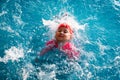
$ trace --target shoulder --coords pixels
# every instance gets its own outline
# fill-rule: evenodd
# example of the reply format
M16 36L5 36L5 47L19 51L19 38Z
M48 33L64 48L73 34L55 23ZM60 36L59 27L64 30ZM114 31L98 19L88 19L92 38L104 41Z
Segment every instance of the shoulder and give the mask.
M78 58L80 53L79 52L75 46L75 45L69 42L68 42L64 45L63 49L63 51L64 49L67 54L69 58Z
M74 46L75 45L70 42L68 42L66 43L65 44L62 48L64 49L62 50L71 50L69 51L73 50L76 50L76 47Z
M70 42L68 42L63 46L65 47L73 49L76 48L75 45Z
M56 47L57 49L58 45L54 39L49 41L46 43L46 46L49 46Z
M48 41L47 40L46 45L55 44L55 40L53 39Z

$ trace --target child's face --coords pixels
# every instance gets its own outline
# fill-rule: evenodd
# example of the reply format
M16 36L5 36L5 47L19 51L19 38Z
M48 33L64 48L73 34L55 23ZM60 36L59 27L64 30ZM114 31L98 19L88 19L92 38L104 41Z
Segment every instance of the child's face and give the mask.
M72 38L72 34L70 33L69 29L68 29L64 27L60 27L62 28L58 28L58 30L56 32L55 37L58 42L64 42L68 41Z

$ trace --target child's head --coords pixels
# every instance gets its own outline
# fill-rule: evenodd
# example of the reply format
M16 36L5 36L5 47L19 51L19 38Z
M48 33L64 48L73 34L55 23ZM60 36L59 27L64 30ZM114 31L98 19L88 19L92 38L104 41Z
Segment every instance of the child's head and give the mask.
M64 23L63 23L59 25L55 35L56 40L59 42L65 42L71 40L73 34L73 30L72 29L68 24Z

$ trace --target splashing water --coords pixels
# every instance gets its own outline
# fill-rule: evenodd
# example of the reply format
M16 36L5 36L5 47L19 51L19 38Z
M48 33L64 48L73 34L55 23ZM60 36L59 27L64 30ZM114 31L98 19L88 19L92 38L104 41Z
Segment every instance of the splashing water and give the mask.
M85 29L86 24L82 25L78 24L78 23L74 18L73 16L66 12L62 15L60 16L55 16L53 20L48 20L42 19L44 26L45 26L49 27L50 31L51 33L52 31L51 35L52 33L52 37L50 38L53 38L55 34L55 32L57 29L60 23L65 23L69 24L74 31L75 32L79 31L80 30L84 31ZM79 36L80 39L80 37L77 33L77 35L74 36Z
M1 80L58 80L119 80L120 78L120 40L120 0L103 0L105 1L97 0L81 0L75 1L69 0L58 0L58 2L54 2L53 0L49 1L39 0L34 1L34 0L29 1L25 0L2 0L0 3L0 53L1 51L0 58L0 74ZM80 51L81 55L79 61L70 61L65 58L59 50L55 50L48 52L45 56L41 58L41 62L37 63L34 62L34 59L41 49L45 47L45 43L49 40L54 38L54 35L58 25L64 22L68 23L74 30L74 36L72 41L75 45Z
M2 58L0 58L0 62L2 62L7 63L9 59L10 60L13 62L14 61L18 61L20 59L18 58L23 58L24 56L24 54L23 49L20 49L13 46L14 47L9 48L11 49L5 50L6 55L5 53L5 56Z

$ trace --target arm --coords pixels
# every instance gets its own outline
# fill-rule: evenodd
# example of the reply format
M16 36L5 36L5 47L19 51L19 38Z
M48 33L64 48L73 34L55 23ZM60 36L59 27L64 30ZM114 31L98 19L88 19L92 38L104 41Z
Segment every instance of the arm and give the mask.
M55 46L48 46L43 49L41 51L39 55L40 56L44 55L44 54L53 48Z
M46 47L42 49L39 55L40 56L42 56L43 55L54 47L55 47L55 41L53 40L51 40L46 43Z
M52 46L48 46L44 48L43 48L40 53L36 56L35 61L35 62L39 62L40 55L41 56L42 56L54 47Z
M67 54L69 59L78 59L80 55L80 53L74 45L70 43L68 43L64 48L64 49Z

